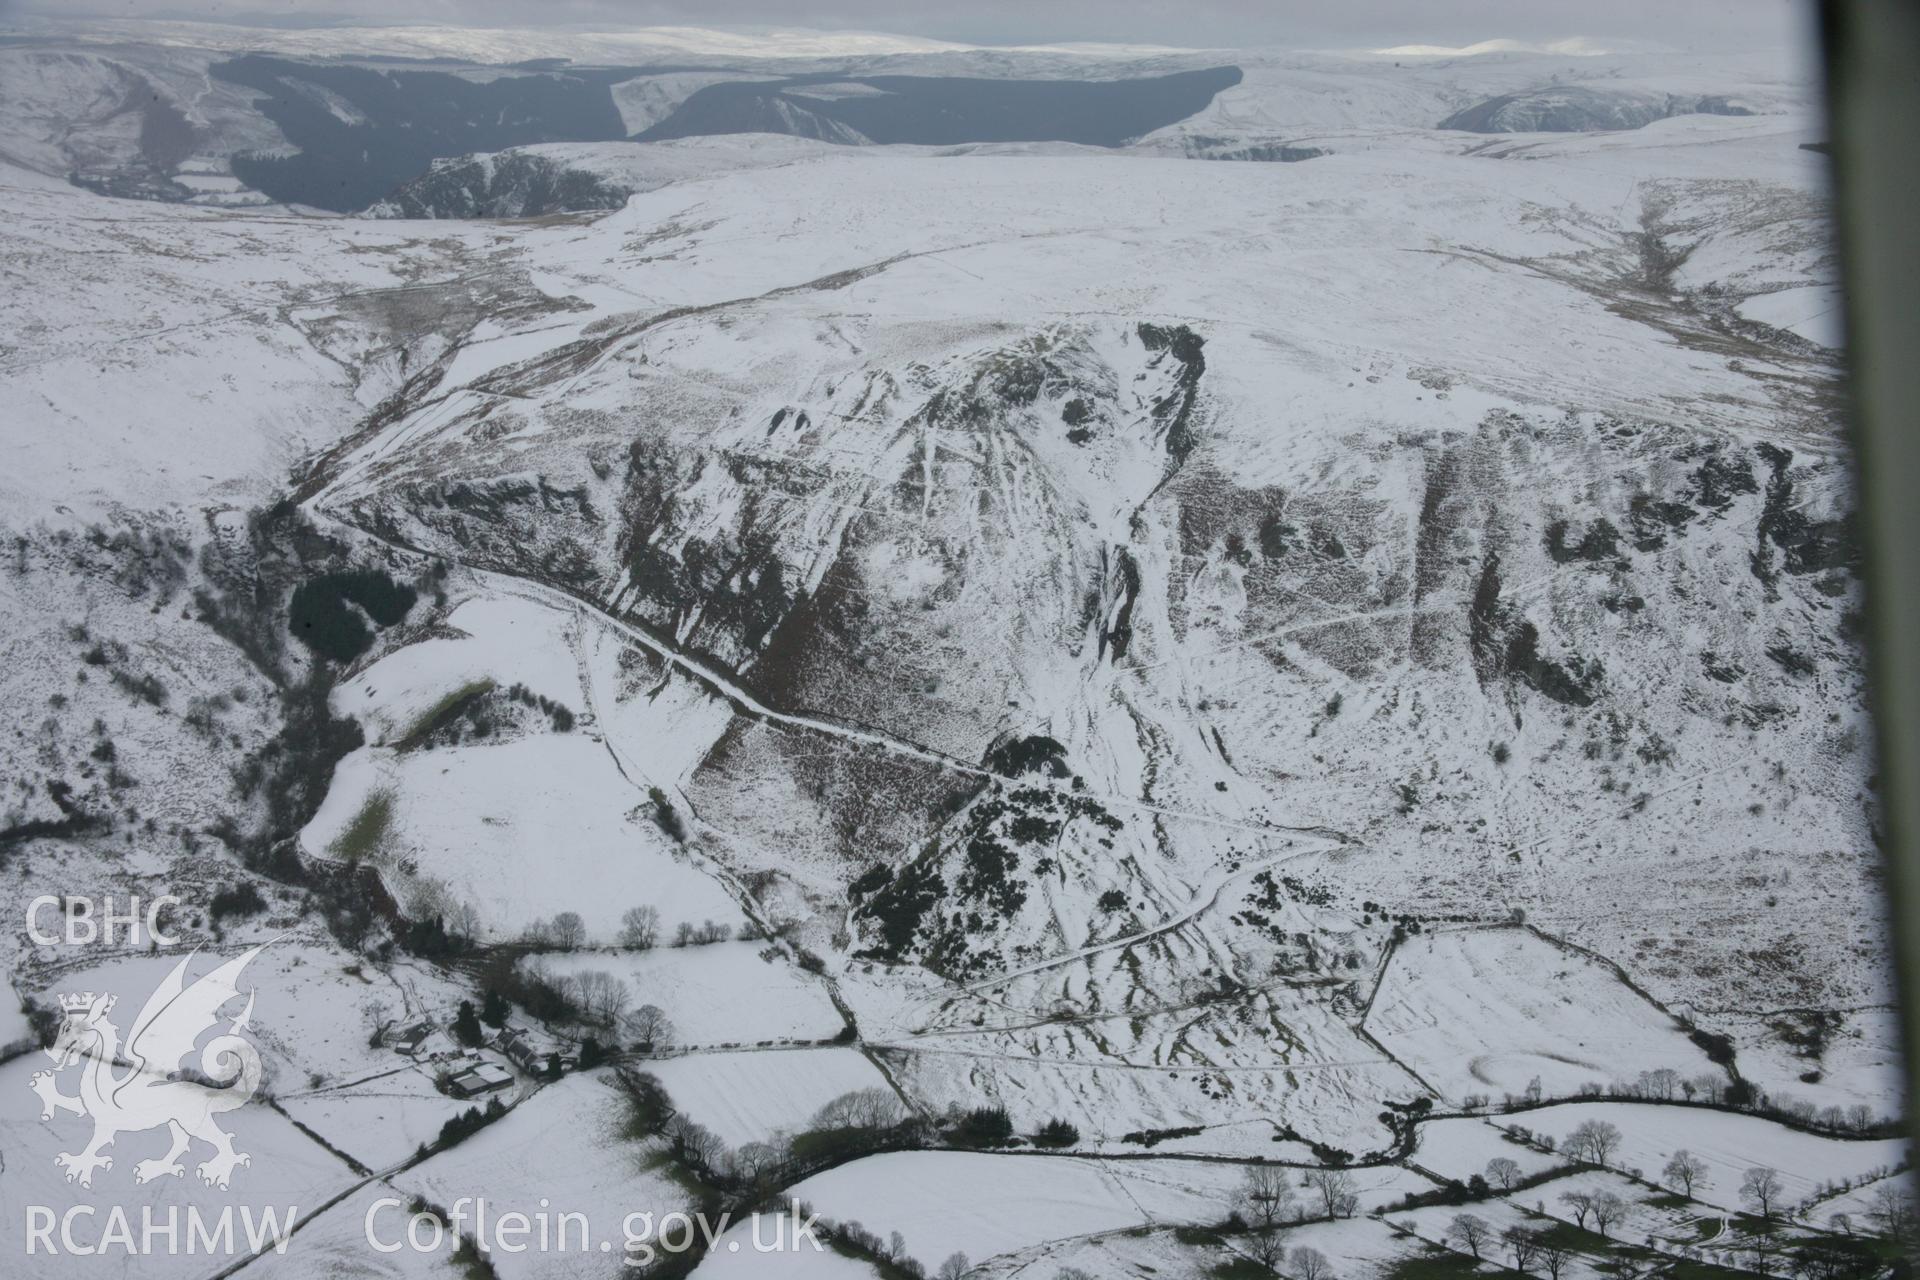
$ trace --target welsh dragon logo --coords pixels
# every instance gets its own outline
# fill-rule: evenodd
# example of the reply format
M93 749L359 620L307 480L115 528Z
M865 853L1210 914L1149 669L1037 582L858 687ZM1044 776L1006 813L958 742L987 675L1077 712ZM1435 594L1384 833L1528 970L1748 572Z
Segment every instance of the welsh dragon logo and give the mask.
M80 1153L55 1156L68 1181L90 1188L95 1170L111 1169L114 1159L101 1153L120 1135L166 1127L171 1144L163 1156L134 1164L136 1183L183 1174L181 1160L196 1139L213 1147L213 1154L196 1168L203 1183L225 1190L236 1166L251 1164L249 1155L235 1150L232 1138L214 1119L249 1102L261 1082L261 1059L255 1046L240 1034L251 1020L254 992L249 988L244 1009L200 1053L197 1069L185 1063L204 1034L222 1024L221 1010L240 995L236 985L241 972L266 943L252 948L190 984L184 980L190 957L183 958L145 1001L124 1043L109 1016L116 1003L115 996L88 992L60 997L64 1020L54 1044L45 1051L58 1065L34 1074L30 1085L41 1100L43 1122L64 1111L93 1118L93 1136ZM60 1093L56 1074L77 1064L80 1070L78 1096Z

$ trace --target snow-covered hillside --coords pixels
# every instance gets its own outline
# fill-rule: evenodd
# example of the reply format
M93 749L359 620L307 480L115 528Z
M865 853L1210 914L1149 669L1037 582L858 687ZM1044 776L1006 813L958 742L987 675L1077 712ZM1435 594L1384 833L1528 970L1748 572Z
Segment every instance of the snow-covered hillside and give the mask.
M75 115L0 168L0 246L22 307L0 316L10 467L0 486L10 658L0 868L19 895L175 891L182 936L217 951L276 938L258 981L274 1173L246 1190L313 1201L284 1273L354 1274L360 1217L388 1190L443 1214L464 1195L591 1212L612 1243L618 1215L801 1197L836 1225L819 1274L870 1274L965 1252L988 1275L1195 1273L1260 1257L1257 1182L1281 1169L1284 1243L1327 1253L1343 1278L1476 1266L1455 1216L1578 1239L1575 1271L1840 1246L1903 1154L1859 636L1860 589L1829 309L1837 283L1808 88L1750 56L1235 52L1244 77L1195 115L1119 149L1041 142L866 147L772 134L540 144L442 161L366 220L104 198L58 177L76 145L166 179L101 89L128 67L235 52L188 30L69 65L28 43L40 86L0 94L19 119ZM880 74L1161 75L1223 64L1218 54L821 43L780 68L825 102ZM159 960L21 939L7 961L30 1030L58 1023L60 991L148 980ZM1629 130L1480 134L1438 124L1502 127L1559 74L1664 105ZM55 1194L57 1136L9 1114L0 1198L12 1211ZM622 128L650 128L710 83L686 70L672 87L619 82ZM278 55L369 54L364 33L263 35ZM1736 1218L1748 1169L1780 1165L1779 1206ZM720 1243L697 1274L799 1274ZM480 1063L512 1082L467 1118L456 1081ZM498 1275L582 1275L573 1258L497 1256ZM456 1275L451 1241L382 1273ZM1586 1231L1603 1192L1635 1225L1610 1237ZM679 36L684 59L764 57ZM513 55L616 56L584 38ZM1664 1169L1680 1146L1701 1159L1697 1188ZM485 33L439 52L487 56Z
M280 202L353 212L376 206L408 216L528 216L556 209L598 209L692 169L683 154L607 150L543 155L544 146L771 132L843 146L1063 142L1216 158L1294 159L1319 153L1334 134L1450 128L1493 133L1630 129L1683 113L1803 113L1814 103L1802 67L1763 52L1684 53L1489 42L1470 51L1179 50L1117 44L992 48L852 33L808 36L654 28L623 32L378 27L280 30L172 22L82 22L27 16L0 50L0 158L117 195L212 205Z

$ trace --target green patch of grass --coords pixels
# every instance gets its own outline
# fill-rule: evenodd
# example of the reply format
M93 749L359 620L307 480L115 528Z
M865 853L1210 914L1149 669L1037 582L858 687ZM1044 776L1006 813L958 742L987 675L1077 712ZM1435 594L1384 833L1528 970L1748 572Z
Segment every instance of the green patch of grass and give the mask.
M1751 1213L1741 1212L1733 1215L1729 1218L1731 1230L1729 1244L1735 1236L1756 1237L1770 1237L1786 1229L1786 1225L1779 1220L1764 1218Z
M1840 1248L1854 1250L1888 1263L1910 1262L1913 1252L1899 1240L1876 1236L1847 1236L1839 1241Z
M1604 1255L1621 1246L1623 1242L1605 1237L1594 1231L1563 1221L1555 1221L1539 1230L1538 1234L1545 1240L1583 1253Z
M1251 1258L1237 1257L1230 1260L1222 1262L1213 1267L1208 1274L1218 1280L1271 1280L1275 1273Z
M673 1114L671 1101L653 1077L641 1076L630 1080L621 1134L626 1140L640 1142L657 1135L668 1118Z
M356 815L329 847L329 854L352 863L370 860L383 852L393 817L394 796L391 790L381 788L371 792Z
M663 1163L652 1170L696 1197L712 1194L713 1188L680 1161L676 1160L668 1152Z
M1179 1224L1174 1227L1173 1232L1175 1239L1181 1244L1191 1246L1217 1246L1223 1244L1225 1237L1220 1231L1206 1226L1187 1224Z
M402 750L409 749L461 714L471 702L491 692L496 687L492 678L482 677L448 693L419 717L402 737L397 745Z
M1751 1273L1739 1271L1701 1260L1687 1259L1678 1259L1671 1262L1664 1274L1667 1280L1751 1280Z
M1479 1266L1471 1256L1427 1245L1417 1252L1411 1253L1393 1262L1385 1271L1385 1280L1461 1280L1476 1273Z

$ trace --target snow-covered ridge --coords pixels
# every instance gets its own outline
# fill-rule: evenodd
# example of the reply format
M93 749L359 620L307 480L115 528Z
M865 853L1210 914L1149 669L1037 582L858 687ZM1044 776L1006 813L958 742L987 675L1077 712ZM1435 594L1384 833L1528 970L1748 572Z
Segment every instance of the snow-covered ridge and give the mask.
M401 211L502 215L431 223L104 199L52 175L0 164L0 258L32 305L0 314L8 467L0 482L4 822L0 850L13 895L180 891L179 929L209 953L266 941L256 1022L273 1098L242 1136L258 1157L223 1203L314 1206L278 1268L291 1275L455 1275L452 1251L370 1256L364 1225L377 1200L585 1212L605 1234L624 1217L797 1194L839 1226L842 1249L792 1266L718 1243L694 1275L1053 1274L1206 1274L1274 1244L1326 1254L1341 1280L1477 1269L1460 1221L1582 1242L1568 1280L1604 1278L1614 1262L1779 1266L1780 1252L1862 1245L1897 1161L1900 1066L1875 852L1857 565L1832 336L1817 326L1837 283L1806 86L1749 58L1637 60L1496 52L1446 65L1264 55L1204 113L1133 145L850 146L779 134L541 144L440 161ZM1641 91L1739 94L1755 115L1670 114L1625 131L1468 135L1431 127L1461 107L1548 86L1578 63ZM69 990L149 986L164 957L13 939L4 971L35 1011ZM55 1158L80 1122L0 1108L0 1203L72 1203ZM162 1138L129 1133L88 1196L103 1208L213 1195L130 1176ZM18 118L57 117L61 74L112 89L128 61L46 50ZM86 90L80 138L162 182L118 96ZM178 49L147 67L197 129L236 119ZM703 82L618 74L603 118L622 131ZM572 1280L582 1259L538 1250L497 1256L507 1280ZM608 208L524 218L574 180ZM201 1280L205 1256L143 1261L161 1280ZM476 1062L503 1088L484 1101L452 1096ZM1776 1170L1765 1223L1742 1188L1756 1168ZM33 1052L0 1068L17 1097L46 1063ZM890 54L982 70L998 53ZM85 1280L99 1261L55 1257L46 1275ZM0 1051L44 1023L0 1017ZM1260 1193L1281 1229L1245 1229Z
M827 43L783 32L703 41L699 33L448 32L393 28L296 32L167 24L90 24L30 19L26 37L0 50L0 121L12 161L113 194L210 204L273 200L360 210L418 179L423 138L444 161L526 145L769 130L854 146L876 141L981 143L1013 137L1137 145L1156 154L1287 159L1324 146L1307 135L1355 130L1427 130L1444 120L1488 119L1468 127L1507 130L1632 127L1688 110L1798 111L1812 103L1804 70L1783 54L1496 47L1457 57L1269 50L1191 51L1128 47L981 48L912 40ZM1064 93L1130 80L1141 87L1127 99L1101 97L1100 119L1127 107L1139 122L1098 136L1074 131L1086 110L1064 108L1052 133L1003 134L996 112L966 105L989 89L961 87L977 81L1059 82ZM444 95L471 99L478 114L513 126L440 136ZM1233 75L1156 107L1143 102L1153 82L1230 68ZM527 202L511 195L469 202L480 212ZM615 196L587 195L577 207L605 207Z
M310 29L151 19L88 19L77 21L25 13L10 20L11 29L26 35L62 34L100 43L142 43L224 51L269 51L298 56L452 58L502 64L556 57L585 62L643 61L665 55L703 60L865 58L954 53L1061 55L1076 58L1136 58L1188 52L1176 47L1135 43L1079 42L1021 45L980 45L880 32L772 26L729 27L649 26L600 30L452 25L332 25Z
M1599 57L1614 52L1613 48L1587 37L1576 36L1549 42L1528 42L1505 38L1490 39L1459 47L1424 44L1401 45L1373 50L1381 56L1394 57L1445 58L1475 57L1492 54L1543 54L1579 57Z

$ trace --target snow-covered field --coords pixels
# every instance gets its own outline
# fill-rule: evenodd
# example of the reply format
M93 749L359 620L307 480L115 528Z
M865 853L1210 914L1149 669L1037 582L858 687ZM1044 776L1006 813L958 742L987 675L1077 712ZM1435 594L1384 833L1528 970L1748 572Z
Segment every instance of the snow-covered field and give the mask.
M1087 1143L1118 1151L1141 1149L1128 1135L1200 1127L1203 1132L1174 1136L1174 1151L1299 1159L1305 1147L1278 1140L1285 1124L1305 1137L1360 1152L1385 1145L1385 1132L1377 1120L1381 1098L1406 1099L1420 1090L1408 1073L1359 1039L1301 1035L1299 1042L1277 1046L1264 1037L1235 1035L1238 1028L1226 1019L1196 1027L1210 1039L1215 1061L1153 1061L1162 1036L1178 1036L1164 1025L1149 1021L1138 1043L1123 1035L1123 1026L1044 1026L1027 1033L990 1036L930 1035L888 1047L890 1061L914 1094L937 1106L971 1106L988 1099L1006 1107L1024 1132L1057 1117L1076 1125ZM1307 1015L1298 1017L1302 1030L1320 1031Z
M1582 1084L1632 1081L1641 1071L1672 1069L1689 1078L1713 1067L1675 1021L1625 984L1611 967L1520 929L1444 932L1409 939L1397 948L1367 1017L1367 1029L1446 1098L1519 1096L1536 1077L1547 1097L1572 1095Z
M629 1133L627 1100L608 1076L597 1073L570 1076L520 1104L510 1115L456 1147L393 1179L402 1200L417 1192L449 1213L461 1199L486 1200L489 1214L524 1213L531 1223L548 1222L554 1247L496 1254L493 1259L506 1279L576 1277L584 1271L615 1270L626 1251L628 1215L646 1213L658 1218L689 1205L688 1191L675 1182L657 1143ZM404 1211L382 1220L391 1240L404 1228ZM584 1215L584 1224L570 1219L562 1249L560 1214Z
M1527 1125L1530 1115L1523 1114L1504 1120L1488 1120L1470 1117L1451 1118L1423 1123L1419 1129L1419 1145L1412 1159L1440 1176L1464 1182L1476 1174L1484 1175L1488 1162L1503 1158L1513 1161L1520 1168L1522 1176L1531 1176L1566 1163L1566 1157L1537 1151L1528 1145L1510 1140L1500 1131L1503 1124Z
M954 1252L964 1252L975 1262L1032 1248L1051 1240L1118 1231L1147 1224L1217 1220L1238 1177L1238 1169L1180 1164L1177 1175L1127 1162L949 1152L914 1152L873 1157L809 1179L792 1189L795 1197L835 1222L857 1221L884 1236L896 1230L904 1235L909 1253L931 1269Z
M398 1165L437 1139L444 1124L473 1105L438 1092L430 1068L393 1054L391 1064L363 1078L281 1098L281 1105L289 1116L370 1169L383 1169Z
M472 904L489 939L515 939L534 923L570 910L583 917L589 942L613 943L626 909L653 905L669 928L683 921L739 924L739 906L710 876L690 863L645 811L647 795L627 781L605 746L580 733L552 733L496 744L400 753L368 747L342 763L326 802L302 837L311 853L325 854L373 798L389 795L392 807L389 842L381 860L399 867L398 884L414 883L449 902Z
M144 1211L164 1220L170 1211L178 1212L182 1237L179 1251L143 1255L130 1248L108 1246L96 1257L47 1246L30 1266L35 1277L125 1276L200 1277L224 1264L216 1251L188 1252L185 1236L189 1208L211 1226L229 1209L239 1254L251 1252L244 1223L252 1221L259 1246L271 1248L275 1235L266 1215L283 1231L359 1181L349 1167L259 1100L227 1114L219 1121L249 1162L233 1171L229 1190L210 1185L197 1175L197 1166L214 1152L199 1142L181 1160L182 1174L136 1181L136 1166L143 1161L159 1162L169 1146L165 1129L121 1133L107 1150L112 1166L93 1173L91 1187L81 1188L67 1180L55 1156L82 1151L93 1128L86 1117L62 1113L42 1122L30 1088L32 1074L50 1065L37 1053L0 1065L0 1096L9 1100L0 1111L0 1211L8 1224L7 1237L24 1250L30 1210L50 1209L57 1243L57 1217L78 1202L92 1206L92 1214L73 1221L75 1240L84 1248L102 1242L117 1208L138 1235ZM70 1078L60 1084L64 1093L75 1089Z
M1869 1172L1896 1164L1908 1146L1902 1139L1839 1140L1799 1131L1769 1120L1699 1108L1635 1104L1571 1103L1527 1112L1520 1120L1537 1132L1560 1139L1585 1120L1612 1123L1623 1134L1615 1165L1639 1171L1651 1181L1661 1181L1661 1171L1675 1150L1686 1149L1706 1163L1710 1172L1704 1184L1696 1187L1695 1199L1729 1210L1743 1209L1740 1187L1747 1170L1760 1165L1778 1171L1791 1203L1807 1198L1820 1184L1853 1180Z
M359 719L373 743L390 743L402 738L449 696L487 680L503 688L515 683L567 705L579 703L580 675L572 657L570 620L558 611L515 598L478 597L453 608L433 635L390 653L335 690L333 703L339 713Z
M864 1089L889 1087L885 1077L855 1048L820 1048L812 1049L774 1049L698 1054L646 1063L643 1068L661 1082L677 1110L713 1132L730 1148L804 1130L823 1105L845 1094Z
M406 1019L410 1001L456 999L459 989L434 975L399 967L389 971L347 961L331 947L293 938L268 942L240 972L240 991L256 993L248 1027L262 1052L265 1088L288 1096L373 1075L402 1063L390 1050L369 1045L370 1034L381 1022ZM107 955L94 964L62 970L44 998L49 1005L60 992L93 991L113 994L131 1016L183 958L184 952ZM189 958L183 979L189 984L242 950L230 944L217 952L202 952Z
M1865 1105L1876 1115L1894 1116L1901 1113L1906 1083L1899 1013L1893 1006L1859 1010L1845 1020L1833 1042L1817 1060L1818 1080L1805 1079L1816 1063L1803 1047L1787 1043L1778 1034L1779 1020L1765 1011L1729 1021L1728 1031L1738 1042L1742 1074L1776 1098L1804 1100L1818 1107Z
M776 1236L771 1225L762 1224L760 1238L765 1248L755 1249L752 1222L738 1224L722 1235L694 1273L702 1280L734 1280L741 1278L779 1277L783 1280L870 1280L874 1270L868 1262L844 1255L830 1247L816 1248L810 1240L794 1248L786 1247L791 1237Z
M465 1269L451 1257L456 1244L445 1236L435 1248L423 1228L418 1236L421 1247L408 1246L385 1252L372 1246L370 1239L382 1246L405 1242L407 1208L385 1203L400 1197L390 1185L376 1180L315 1216L291 1242L285 1259L265 1259L248 1267L265 1275L346 1280L461 1280Z
M631 994L630 1008L649 1003L661 1007L673 1024L675 1046L712 1047L724 1044L751 1045L764 1040L827 1040L843 1030L845 1024L822 983L779 954L767 959L768 943L740 941L682 948L662 946L644 952L620 951L551 954L540 957L539 964L556 977L597 970L610 973L625 983Z
M1825 347L1838 348L1843 344L1844 298L1835 286L1809 285L1756 296L1743 302L1740 307L1740 313L1750 319L1789 331Z
M1811 1220L1836 1228L1835 1215L1845 1215L1850 1224L1869 1224L1881 1206L1879 1197L1888 1190L1912 1192L1913 1180L1911 1172L1903 1172L1867 1181L1846 1192L1818 1200L1808 1215Z

